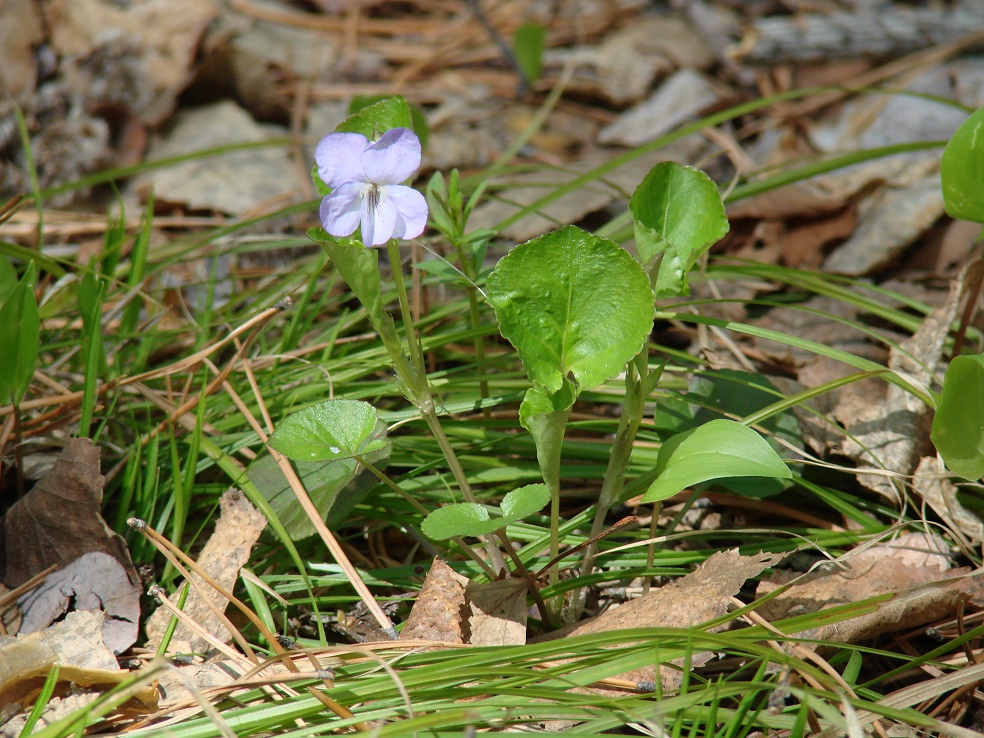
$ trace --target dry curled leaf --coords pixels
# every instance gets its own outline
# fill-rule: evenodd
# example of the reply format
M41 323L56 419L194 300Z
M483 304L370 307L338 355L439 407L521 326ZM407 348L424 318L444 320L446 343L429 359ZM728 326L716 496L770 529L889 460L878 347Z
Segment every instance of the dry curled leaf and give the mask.
M74 603L77 609L93 608L106 609L99 603L112 601L113 614L107 621L106 637L116 652L120 652L136 641L138 624L140 584L124 540L110 529L101 516L104 478L100 472L99 448L87 439L70 439L57 462L29 493L8 511L0 528L0 580L11 587L16 587L53 564L63 569L85 555L98 552L114 559L123 571L106 575L113 567L92 568L83 565L71 573L73 592L89 592L86 601ZM39 615L34 617L22 603L25 620L31 619L35 629L46 627ZM34 603L43 610L54 613L50 600L34 599ZM56 600L60 594L52 592Z
M435 557L433 564L416 599L406 623L401 632L400 640L416 640L439 641L460 644L464 643L463 630L463 619L466 615L465 604L465 588L468 583L468 579L456 573L441 558Z
M197 563L213 580L227 591L232 590L239 575L241 567L247 563L251 551L267 522L263 514L254 508L240 491L233 488L225 492L220 500L220 516L215 529L199 555ZM197 575L193 574L194 584L190 589L183 612L222 642L229 642L232 638L205 600L201 593L205 592L218 611L223 612L228 604L226 598ZM171 618L171 613L162 607L152 615L147 625L148 640L152 643L158 643ZM204 639L195 635L184 624L179 624L174 635L175 641L187 641L192 651L204 651L212 646ZM176 602L179 597L176 593L171 600Z

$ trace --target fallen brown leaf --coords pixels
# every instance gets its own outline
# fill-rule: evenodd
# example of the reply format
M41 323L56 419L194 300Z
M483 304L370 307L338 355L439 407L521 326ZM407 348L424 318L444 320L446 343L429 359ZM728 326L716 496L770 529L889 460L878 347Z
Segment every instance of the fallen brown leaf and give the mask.
M527 612L526 597L528 586L526 580L510 578L499 581L480 584L470 583L466 588L465 593L471 613L468 622L470 633L469 643L476 646L499 645L521 645L526 643Z
M469 584L467 578L457 574L440 557L436 557L414 604L406 623L401 632L400 640L416 640L439 641L460 644L464 643L462 623L466 613L465 587Z
M224 493L220 501L220 516L215 529L199 555L197 563L221 586L229 592L233 589L241 568L248 561L251 550L267 522L263 514L254 508L240 491L233 488ZM229 602L196 574L192 574L196 582L190 589L183 612L219 640L228 643L232 638L199 592L207 592L209 599L221 613ZM152 615L147 624L148 641L152 644L158 644L171 618L171 613L162 607ZM186 641L192 651L205 651L212 647L206 640L193 634L185 625L179 623L174 634L174 642ZM179 594L174 594L171 599L176 602Z
M123 570L123 577L112 575L95 579L96 570L83 566L73 573L75 592L90 591L89 605L77 601L76 609L100 608L100 600L113 600L113 617L107 618L104 636L115 652L120 653L135 642L138 631L140 584L124 540L110 529L101 516L104 478L100 472L98 448L88 439L69 439L60 458L31 491L8 511L0 528L0 580L10 587L16 587L50 566L66 567L87 554L98 552L114 559ZM21 605L25 620L31 620L35 629L45 628L49 624ZM35 598L32 602L50 614L58 611L51 608L50 600ZM54 597L60 597L58 591L51 591Z
M738 593L746 581L779 562L785 555L761 553L744 557L735 550L714 553L695 571L680 579L591 619L543 636L535 641L551 640L561 637L639 628L676 627L683 628L705 622L724 615L729 611L731 597ZM621 678L639 683L656 682L656 668L645 667L622 675ZM661 666L659 676L664 689L672 689L679 685L680 671ZM692 654L690 664L696 666L705 663L712 655L708 653Z
M896 597L880 605L876 611L810 631L808 637L839 642L853 642L903 628L914 628L953 612L958 601L969 596L974 582L968 577L954 579L954 574L967 573L950 571L949 548L943 539L923 533L907 533L892 541L876 545L840 559L838 563L842 568L800 576L786 572L777 572L759 584L756 595L762 596L798 578L787 590L758 608L757 612L770 621L817 611L834 606L855 602L886 593L898 593Z

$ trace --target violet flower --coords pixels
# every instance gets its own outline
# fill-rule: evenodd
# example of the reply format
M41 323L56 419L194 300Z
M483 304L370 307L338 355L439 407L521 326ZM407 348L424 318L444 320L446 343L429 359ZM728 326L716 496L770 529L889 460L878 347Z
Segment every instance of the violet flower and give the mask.
M386 243L391 238L414 238L422 233L426 224L428 211L426 201L421 193L400 183L408 179L420 165L421 151L419 139L410 129L396 128L386 132L373 143L359 133L332 133L321 140L315 151L315 159L320 177L333 191L322 200L319 217L328 234L339 237L351 235L361 223L362 240L367 247Z

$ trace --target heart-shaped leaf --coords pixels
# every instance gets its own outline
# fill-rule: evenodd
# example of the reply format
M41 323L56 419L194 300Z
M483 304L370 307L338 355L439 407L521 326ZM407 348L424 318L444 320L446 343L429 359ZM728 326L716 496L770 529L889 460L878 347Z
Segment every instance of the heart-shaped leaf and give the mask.
M298 475L313 504L330 529L336 528L345 522L354 507L361 502L379 480L354 459L348 458L299 465ZM314 525L300 504L279 466L270 455L264 455L251 464L247 471L248 477L268 502L293 540L300 540L316 533ZM382 471L387 465L391 449L388 445L363 456L364 460ZM385 439L387 431L385 423L379 422L370 440Z
M629 203L629 208L633 216L637 247L641 262L651 268L657 255L662 253L663 257L654 280L654 290L657 298L689 294L687 275L700 256L727 233L729 226L720 194L715 184L702 171L670 162L655 165L636 189Z
M377 423L376 409L366 402L350 400L328 400L289 415L281 421L270 440L269 446L296 461L308 462L325 461L351 458L380 450L388 445L386 438L372 437Z
M656 470L659 475L643 496L643 502L648 503L665 499L690 486L714 479L736 477L791 478L790 470L764 438L750 428L730 420L718 419L672 437L661 446L657 459Z
M984 224L984 107L971 115L957 130L946 145L941 160L940 171L945 208L951 217Z
M542 509L550 500L550 493L545 484L531 484L509 492L504 498L501 504L502 517L491 518L486 507L476 503L458 503L444 506L430 513L422 524L422 531L431 539L442 540L457 536L467 536L476 537L486 535L535 513Z
M976 480L984 476L984 427L981 422L984 417L984 354L972 356L958 356L952 360L945 375L942 391L931 429L931 439L949 469L965 479Z
M561 389L564 379L573 375L579 390L597 386L619 373L643 345L652 328L654 316L653 298L647 277L637 261L615 243L570 225L519 245L500 260L487 281L488 300L493 307L503 334L516 348L531 380L553 394Z

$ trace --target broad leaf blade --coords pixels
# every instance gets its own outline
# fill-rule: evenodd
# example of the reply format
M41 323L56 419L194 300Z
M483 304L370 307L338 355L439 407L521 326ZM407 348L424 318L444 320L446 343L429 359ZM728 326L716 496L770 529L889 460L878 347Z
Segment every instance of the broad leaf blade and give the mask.
M637 247L641 262L651 269L658 254L664 254L653 282L657 298L689 294L687 275L700 256L727 233L729 226L720 194L713 182L702 171L670 162L666 162L655 166L638 186L628 204L633 217Z
M730 420L714 420L685 433L678 434L664 443L660 449L656 466L659 476L642 498L644 503L655 502L667 498L692 485L718 478L743 477L790 478L791 471L764 439L752 429Z
M984 224L984 107L970 116L955 132L945 147L941 161L941 178L945 209L951 217Z
M965 479L976 480L984 476L984 388L984 354L973 356L960 356L952 359L945 376L942 391L931 429L931 439L949 469Z
M336 128L336 132L351 132L358 133L370 139L394 128L404 128L413 129L413 116L409 105L406 99L400 96L396 96L384 99L364 107L349 117Z
M474 503L459 503L447 505L432 512L424 520L421 528L425 535L435 540L442 540L458 536L478 537L491 533L537 512L550 501L550 493L545 484L530 484L512 491L506 495L501 504L502 517L491 518L487 509L482 505Z
M616 244L571 225L521 244L501 259L487 281L488 298L495 311L502 333L516 348L531 380L552 394L560 390L566 377L572 376L580 389L595 387L619 373L643 345L653 325L654 303L647 277L636 260Z
M377 424L376 410L369 404L361 401L347 400L329 400L291 414L282 420L270 439L269 446L294 460L306 462L329 461L349 458L378 451L388 445L388 440L372 436Z
M360 503L379 480L354 459L298 464L298 476L312 502L329 528L334 529L345 523L355 506ZM269 455L264 455L250 465L247 472L249 478L268 502L293 540L299 540L315 534L315 528L274 459ZM362 457L381 471L387 465L391 448L387 446ZM379 423L371 438L385 438L387 429L384 423Z

